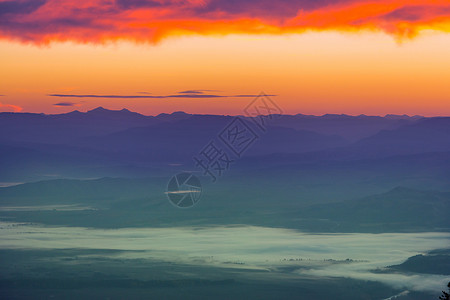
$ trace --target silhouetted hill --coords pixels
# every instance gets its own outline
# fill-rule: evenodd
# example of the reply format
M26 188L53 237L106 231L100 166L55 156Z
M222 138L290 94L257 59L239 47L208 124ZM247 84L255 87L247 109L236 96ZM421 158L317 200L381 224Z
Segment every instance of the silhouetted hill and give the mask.
M382 130L391 130L407 124L411 124L424 117L418 116L410 117L405 115L401 116L395 115L388 115L384 117L376 116L370 116L362 115L356 116L329 114L321 116L315 116L298 114L296 115L284 115L270 122L275 126L280 126L292 128L300 130L308 130L327 135L338 135L350 141L356 141L362 138L368 137L377 133Z
M163 123L145 127L132 128L104 136L91 137L80 140L79 144L89 148L105 150L109 149L116 152L122 152L135 155L144 156L146 160L151 161L159 160L172 161L176 160L183 161L188 161L220 133L234 118L223 116L195 115L180 121L174 121L169 124ZM279 152L298 153L336 147L348 144L348 142L338 136L326 136L309 131L280 127L271 127L266 134L260 134L260 138L251 146L246 155L267 154Z
M155 118L163 121L177 121L189 118L193 114L188 114L184 112L180 111L178 111L170 114L164 113L162 113L156 116Z
M117 131L139 126L145 126L165 121L163 118L151 117L146 116L124 109L119 111L109 110L100 107L84 113L77 111L64 114L47 115L43 114L19 113L0 113L0 140L56 144L70 142L79 137L111 133Z
M193 169L192 158L222 131L234 117L214 115L193 115L180 112L155 116L146 116L126 110L112 111L100 107L85 113L76 111L65 114L52 115L21 113L0 113L0 150L3 154L0 158L0 181L24 181L44 179L51 175L57 178L72 177L80 178L154 176L173 172L172 165L181 164L184 169ZM427 179L448 178L439 168L447 166L446 153L450 151L449 118L426 118L402 116L373 117L369 116L325 115L320 117L300 115L282 115L270 122L266 132L261 132L252 125L259 137L239 161L234 169L258 171L265 168L273 168L272 174L286 179L286 174L298 175L295 170L303 170L309 174L317 174L317 181L329 178L357 178L377 174L374 180L378 182L384 178L398 184L403 184L406 172L423 174ZM352 140L359 136L367 136L376 133L353 144L341 136L347 136ZM423 170L417 173L419 165ZM430 169L430 174L423 173Z
M404 272L409 272L431 274L450 275L450 249L443 249L439 250L435 250L425 254L421 254L413 256L409 258L404 262L402 264L390 266L388 267L389 269Z
M416 230L420 231L426 228L430 230L450 230L450 218L447 217L450 210L450 192L422 191L401 187L397 187L383 194L366 197L362 199L315 205L303 210L302 215L309 218L327 218L336 222L339 228L353 228L357 231L369 231L373 228L381 229L381 231L401 230L412 231Z
M93 205L110 205L116 201L125 200L129 201L140 197L144 198L149 197L155 192L155 187L161 193L163 193L164 185L157 180L143 179L107 178L89 180L67 179L58 179L27 183L17 185L8 187L0 188L0 206L11 205L38 205L61 204L68 204L81 203Z
M95 211L41 211L37 208L31 211L2 211L2 216L21 221L38 222L46 224L112 228L150 226L171 226L233 224L245 224L294 228L306 231L339 232L390 232L449 231L450 192L423 191L398 187L384 193L355 200L333 202L333 197L319 204L303 199L288 189L281 189L270 183L253 183L251 179L238 178L234 184L222 186L209 186L202 202L188 213L174 208L169 204L164 194L167 178L130 179L118 178L104 178L95 180L54 180L23 184L0 189L0 207L40 206L45 205L83 205L99 209Z
M175 112L171 114L161 114L157 116L146 116L124 109L115 111L99 107L84 113L77 111L68 113L51 115L27 113L0 113L0 140L8 140L57 144L58 143L71 141L75 138L87 136L100 135L121 131L134 127L140 127L152 125L163 122L181 121L194 116L202 119L202 115L193 115L182 112ZM314 132L329 136L338 135L350 140L354 140L372 135L383 129L392 129L416 121L418 117L401 116L394 118L390 116L383 117L371 116L326 115L322 116L309 116L308 115L283 115L272 121L270 125ZM209 116L213 118L222 118L222 116Z
M378 158L399 156L426 153L433 153L446 152L450 151L450 118L438 117L436 118L421 119L410 125L405 125L393 130L383 130L372 136L342 147L331 148L304 153L290 154L285 151L273 154L269 157L264 158L266 161L279 160L294 162L306 162L330 160L340 161L345 160L377 159Z
M393 130L384 130L372 136L361 140L354 145L355 149L362 153L366 153L371 156L389 156L401 154L413 154L427 152L449 151L450 147L450 118L446 117L438 117L436 118L422 119L413 124L403 126Z

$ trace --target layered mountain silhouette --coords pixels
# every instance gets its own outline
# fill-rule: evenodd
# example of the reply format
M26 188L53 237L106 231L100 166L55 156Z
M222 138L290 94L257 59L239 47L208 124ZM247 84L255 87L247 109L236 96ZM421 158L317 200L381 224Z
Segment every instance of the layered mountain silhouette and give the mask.
M0 162L4 167L0 176L2 181L19 180L16 175L9 178L7 174L15 174L14 167L26 168L30 172L21 172L24 178L46 179L41 174L56 173L65 176L97 177L102 176L123 176L113 170L126 169L128 173L136 169L137 175L152 175L144 170L146 165L155 166L179 163L188 165L194 156L210 141L217 137L220 131L234 119L230 116L208 115L195 115L179 112L154 116L145 116L125 109L118 111L108 110L100 107L84 113L76 111L70 113L53 115L22 113L0 113L0 150L3 154ZM303 115L282 115L269 122L267 132L259 132L253 127L259 138L246 153L246 157L261 156L268 156L269 164L276 163L276 156L291 155L291 163L299 161L295 157L301 154L307 162L312 159L323 160L341 160L386 157L397 155L447 151L450 143L448 128L450 123L450 118L429 118L388 115L384 117L336 115L313 116ZM58 172L53 172L55 168L59 168Z
M418 116L388 115L384 117L336 115L313 116L303 115L279 115L267 120L265 132L255 125L255 119L239 116L257 137L254 142L240 157L234 156L232 165L215 184L195 165L193 158L212 140L226 152L227 146L217 137L236 117L232 116L187 114L183 112L146 116L125 109L117 111L97 108L91 111L52 115L23 113L0 113L0 184L4 186L25 182L18 185L0 188L0 208L22 206L63 205L87 206L91 209L75 211L3 211L1 216L20 220L62 225L104 227L225 224L235 223L285 227L311 231L366 232L448 230L450 226L446 212L450 209L450 118L444 117L427 118ZM172 211L164 193L170 176L187 171L199 175L205 191L200 205L188 215L176 210Z
M342 232L397 232L448 231L450 227L450 220L447 215L450 210L450 192L427 191L401 187L396 187L384 193L353 199L334 201L308 201L300 197L295 197L287 191L279 191L276 195L267 193L268 189L263 189L265 195L255 195L240 188L240 194L224 194L222 189L209 188L209 201L187 214L182 212L169 210L163 192L164 178L145 178L137 179L115 178L103 178L91 180L60 179L21 184L15 186L0 188L0 209L3 216L13 216L19 221L30 221L53 225L88 226L105 228L120 227L160 226L164 223L178 226L227 224L231 223L282 227L313 231ZM62 205L87 207L77 211L56 211L44 208L53 205L57 207ZM17 207L31 207L31 211L13 211Z
M450 118L429 118L398 116L374 117L366 116L328 115L322 116L282 115L269 122L266 132L257 131L256 126L251 127L260 136L243 156L231 166L228 176L259 178L272 188L267 190L269 194L274 193L281 182L303 187L319 198L332 196L341 199L348 197L358 197L384 191L399 185L410 187L446 189L448 185L450 164ZM84 113L76 111L67 114L53 115L18 113L0 113L0 167L0 182L22 182L63 178L142 177L168 177L179 171L187 170L198 171L192 159L232 121L234 117L211 115L193 115L180 112L155 116L146 116L126 110L114 111L98 108ZM355 132L365 137L355 141ZM347 133L342 136L339 132Z

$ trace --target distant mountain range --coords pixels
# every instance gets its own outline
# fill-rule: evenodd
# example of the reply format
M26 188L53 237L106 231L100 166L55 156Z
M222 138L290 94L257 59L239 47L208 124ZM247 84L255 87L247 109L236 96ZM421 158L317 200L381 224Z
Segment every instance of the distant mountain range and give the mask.
M225 224L249 224L293 228L304 230L338 232L449 231L450 189L450 117L431 118L388 115L384 117L336 115L313 116L301 115L278 115L267 121L266 132L256 126L253 119L240 116L257 138L254 143L239 157L230 152L217 136L236 118L232 116L187 114L183 112L146 116L126 110L114 111L98 108L84 113L76 111L66 114L52 115L21 113L0 113L0 186L21 182L25 183L0 189L0 218L76 226L108 227ZM195 172L200 178L205 191L200 204L188 214L170 206L164 194L170 177L182 171ZM234 159L228 170L213 184L208 176L202 176L202 170L195 166L193 159L212 139ZM67 210L13 211L16 206L39 206L43 205L74 205L93 209L74 211Z
M99 107L84 113L75 111L69 113L52 115L29 113L0 113L0 141L7 140L57 144L63 142L68 142L80 137L104 135L136 127L145 127L163 123L180 121L192 118L202 121L208 121L214 123L214 119L219 119L224 116L193 115L182 112L175 112L171 114L162 114L155 116L146 116L124 109L117 111ZM338 135L349 140L354 140L372 135L384 129L394 129L422 118L418 116L413 117L388 115L384 117L360 115L361 116L335 115L312 116L300 114L296 115L283 115L271 121L271 125L281 127L311 131L326 135Z
M216 115L195 115L178 112L153 116L145 116L125 109L118 111L108 110L100 107L84 113L76 111L70 113L53 115L22 113L0 113L0 182L72 177L85 178L111 176L144 176L165 175L173 169L170 165L182 165L183 170L192 168L192 158L228 124L232 121L233 117ZM259 138L245 154L245 158L264 157L269 165L285 164L277 158L290 156L290 163L320 161L342 161L358 159L374 159L391 156L450 151L450 118L431 118L388 115L384 117L336 115L312 116L299 114L278 116L268 122L267 133L258 131ZM251 119L242 117L252 124Z

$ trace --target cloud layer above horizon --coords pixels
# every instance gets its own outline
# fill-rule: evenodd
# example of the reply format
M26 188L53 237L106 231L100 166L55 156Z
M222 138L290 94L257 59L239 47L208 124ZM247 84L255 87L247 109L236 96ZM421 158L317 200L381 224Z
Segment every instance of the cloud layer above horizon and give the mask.
M227 95L208 93L204 93L211 90L186 90L174 94L166 95L154 95L147 92L141 92L145 95L110 95L88 94L47 94L51 97L70 98L99 98L122 99L157 99L180 98L202 99L221 98L255 98L261 95L256 94L247 94ZM62 103L58 103L53 105L60 106L68 106L66 101ZM272 97L277 95L270 94L268 95L265 94L263 95Z
M56 41L72 41L80 43L102 43L110 41L124 40L155 43L167 37L189 35L263 34L301 33L310 30L334 30L351 32L361 30L383 31L400 39L414 37L423 30L434 30L450 32L450 2L446 0L315 0L281 0L277 1L261 0L90 0L83 1L66 0L0 0L0 39L12 40L37 44L46 44Z

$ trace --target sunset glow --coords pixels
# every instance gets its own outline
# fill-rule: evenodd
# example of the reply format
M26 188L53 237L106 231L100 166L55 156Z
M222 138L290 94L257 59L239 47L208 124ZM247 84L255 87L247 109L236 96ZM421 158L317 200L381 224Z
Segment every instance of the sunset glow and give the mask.
M448 1L332 1L276 1L229 2L221 1L70 1L10 1L0 0L0 49L0 111L13 111L59 113L76 109L84 111L100 106L113 109L126 108L147 114L155 114L182 110L193 113L239 114L249 99L238 95L250 96L263 91L272 95L286 113L322 114L326 113L375 114L400 113L428 115L445 115L450 113L450 5ZM208 90L206 94L216 97L182 97L179 91Z

